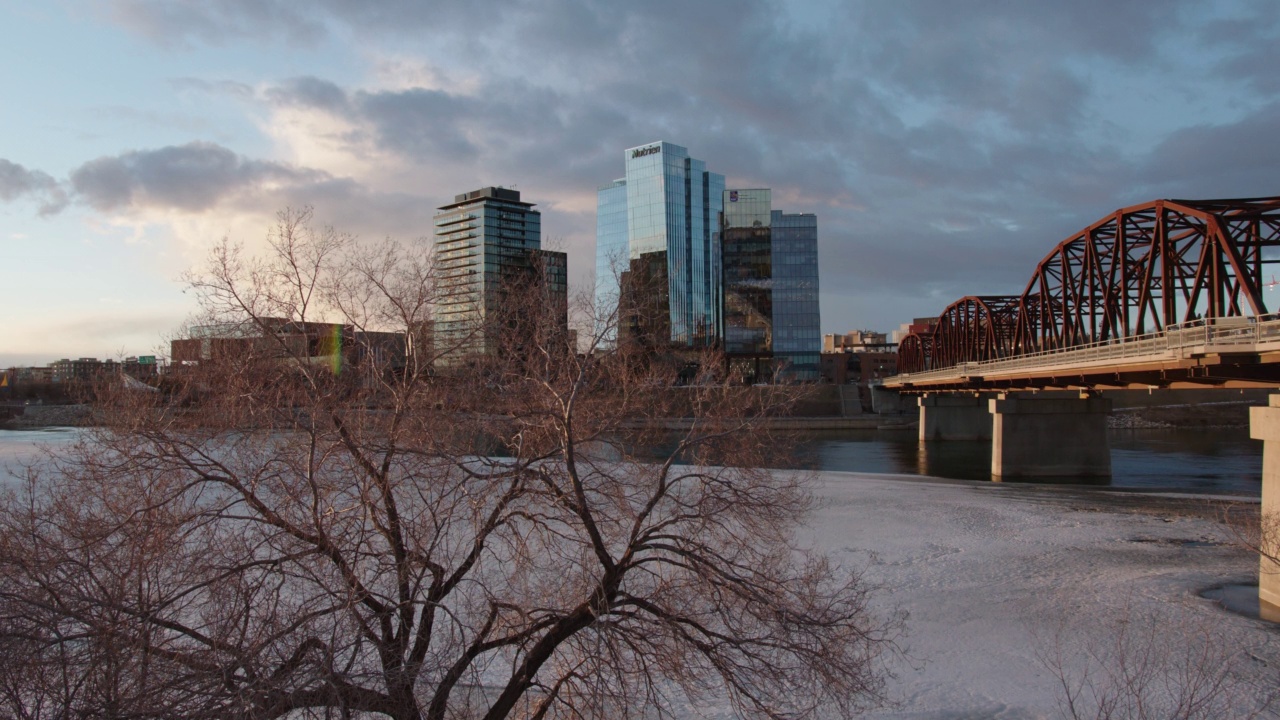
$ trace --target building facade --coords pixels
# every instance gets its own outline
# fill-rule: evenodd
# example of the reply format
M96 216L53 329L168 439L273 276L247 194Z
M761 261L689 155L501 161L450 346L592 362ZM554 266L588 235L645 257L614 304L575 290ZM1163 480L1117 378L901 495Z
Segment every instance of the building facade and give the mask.
M823 352L844 352L887 351L892 352L897 342L890 342L885 333L866 330L853 330L843 334L828 334L823 336Z
M649 318L649 327L662 327L671 346L693 348L713 346L719 342L721 323L721 273L718 225L723 206L724 177L706 170L705 162L690 157L687 149L664 141L627 149L624 154L625 176L598 190L596 293L597 305L606 312L613 307L639 307L650 303L628 302L623 296L623 276L634 273L665 280L666 290L658 318ZM619 321L621 332L627 323Z
M730 365L749 378L766 379L778 371L790 379L818 380L821 343L818 293L817 222L813 214L788 214L772 209L770 189L727 190L724 195L720 242L723 255L723 343Z
M617 307L620 299L620 278L622 273L628 271L631 258L628 243L627 204L626 179L619 179L598 189L595 282L595 295L596 313L601 319Z
M440 275L440 300L434 320L433 340L440 363L445 366L464 362L466 357L491 351L496 340L495 329L487 326L503 303L509 301L504 292L515 283L541 277L549 280L540 284L542 291L550 294L544 301L564 314L567 333L567 259L564 253L541 250L541 217L534 204L521 201L519 191L497 187L488 187L456 196L454 202L440 207L435 219L435 249Z

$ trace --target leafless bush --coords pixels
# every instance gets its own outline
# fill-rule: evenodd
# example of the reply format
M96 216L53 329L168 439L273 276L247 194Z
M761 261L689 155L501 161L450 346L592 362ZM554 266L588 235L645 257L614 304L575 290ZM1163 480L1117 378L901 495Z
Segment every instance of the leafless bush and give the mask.
M1269 706L1268 693L1251 685L1240 648L1231 642L1214 619L1199 616L1191 609L1167 604L1161 607L1141 607L1131 602L1113 616L1095 620L1100 629L1083 638L1070 635L1065 623L1037 639L1037 658L1058 682L1059 706L1065 716L1074 720L1214 720L1222 718L1244 719L1262 716Z
M333 231L311 229L308 213L285 213L271 237L272 256L254 260L225 242L191 283L205 307L204 327L239 328L234 337L169 377L160 394L103 386L98 402L105 424L0 506L0 648L10 659L0 677L5 714L35 717L236 717L551 718L675 716L683 705L724 699L741 717L808 717L820 709L846 717L880 698L884 673L878 656L890 646L898 623L873 617L859 576L796 546L792 533L811 505L802 477L757 469L786 445L760 419L793 400L792 388L741 388L712 356L673 363L599 351L608 323L572 353L556 313L531 292L510 293L506 310L475 325L500 340L452 374L437 373L439 356L461 348L428 338L438 275L428 258L390 243L367 249ZM688 408L692 428L668 439L651 422ZM312 333L316 319L341 322L343 348ZM397 354L376 331L405 330L419 338ZM671 451L655 463L631 450L661 439Z
M1224 506L1222 513L1222 521L1230 531L1236 544L1259 555L1261 572L1280 572L1280 513L1271 508L1260 508L1256 504L1231 503Z

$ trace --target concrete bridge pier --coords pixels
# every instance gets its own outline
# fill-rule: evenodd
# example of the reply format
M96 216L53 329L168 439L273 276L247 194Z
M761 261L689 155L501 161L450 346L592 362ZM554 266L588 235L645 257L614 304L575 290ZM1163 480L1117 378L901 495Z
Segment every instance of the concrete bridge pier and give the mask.
M1109 399L1072 393L1046 393L1024 394L1004 393L989 401L989 411L992 416L992 449L991 472L996 479L1027 477L1105 477L1111 475L1111 460L1107 432L1107 419L1113 402Z
M872 412L876 414L898 414L910 412L913 408L911 403L904 402L904 396L895 389L887 388L882 385L870 385L872 404ZM915 400L915 397L905 396L911 400Z
M1250 438L1264 441L1263 450L1262 491L1260 513L1266 528L1268 518L1272 528L1276 528L1275 521L1280 519L1280 395L1270 395L1268 407L1250 407ZM1264 555L1260 557L1259 596L1263 617L1280 618L1280 566ZM1280 538L1271 538L1270 547L1263 547L1273 555L1280 554L1280 547L1276 543Z
M967 440L988 439L992 438L992 422L988 407L988 396L977 394L945 394L927 393L919 397L919 437L920 441L933 440Z

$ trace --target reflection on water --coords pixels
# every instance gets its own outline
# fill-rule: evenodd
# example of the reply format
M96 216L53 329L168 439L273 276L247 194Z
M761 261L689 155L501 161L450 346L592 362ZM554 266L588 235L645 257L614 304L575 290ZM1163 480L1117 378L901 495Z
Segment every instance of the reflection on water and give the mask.
M1118 488L1154 488L1250 495L1261 494L1262 443L1248 439L1248 428L1214 428L1190 430L1147 429L1109 431L1112 454L1112 479L1091 482L1080 478L1042 478L1035 482L1064 482L1074 484L1100 484ZM920 443L914 431L813 432L797 438L803 447L802 455L812 458L811 467L828 470L912 474L958 479L990 480L990 441L933 441Z
M1118 488L1152 488L1258 496L1261 488L1262 442L1249 440L1247 428L1214 428L1191 430L1142 429L1110 431L1113 476L1107 485ZM795 441L777 467L876 473L920 475L967 480L990 480L990 441L940 441L920 443L914 431L844 430L797 433L789 436ZM20 472L23 466L39 458L38 445L69 445L83 432L68 427L26 431L0 431L0 484ZM648 454L657 458L672 447L652 447ZM1080 478L1063 478L1056 481L1085 484Z
M1261 442L1249 440L1247 428L1212 428L1192 430L1147 429L1109 431L1113 476L1109 478L1037 478L1026 482L1108 486L1113 488L1154 489L1259 496L1261 489ZM907 430L841 430L800 432L787 435L795 444L788 449L791 459L777 463L774 467L874 473L918 475L968 480L990 480L991 445L989 440L919 442L915 429ZM653 458L663 457L675 447L671 445L652 446L639 454Z

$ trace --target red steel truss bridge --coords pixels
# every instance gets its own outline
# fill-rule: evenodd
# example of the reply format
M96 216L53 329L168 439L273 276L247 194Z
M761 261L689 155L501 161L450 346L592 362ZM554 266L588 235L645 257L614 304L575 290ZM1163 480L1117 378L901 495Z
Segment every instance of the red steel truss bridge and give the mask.
M1008 389L1121 389L1163 387L1280 387L1280 314L1271 313L1280 291L1268 267L1280 263L1280 197L1214 200L1159 200L1118 210L1060 243L1039 263L1021 296L968 296L949 305L929 330L910 334L899 343L899 375L885 380L885 387L906 391Z

